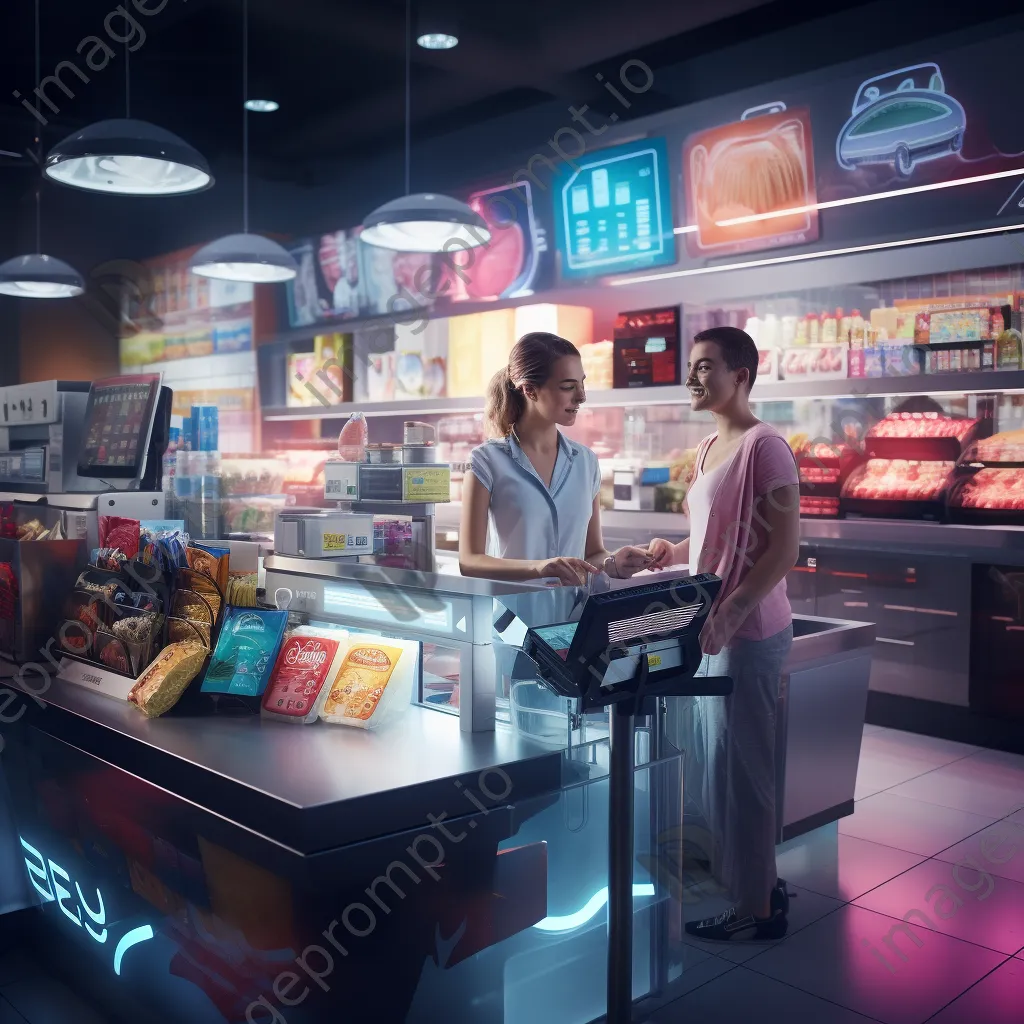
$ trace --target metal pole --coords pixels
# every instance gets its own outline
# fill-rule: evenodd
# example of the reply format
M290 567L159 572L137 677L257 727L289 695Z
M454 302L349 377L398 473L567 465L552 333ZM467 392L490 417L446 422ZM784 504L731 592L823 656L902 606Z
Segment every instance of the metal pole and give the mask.
M610 718L609 831L609 932L607 978L607 1024L630 1024L632 1012L632 952L633 904L632 893L634 840L634 768L635 718L631 704L627 702L622 707L612 707Z
M654 700L654 713L651 717L651 766L648 772L649 778L650 836L652 855L658 863L664 863L660 840L670 820L671 795L676 787L670 785L670 765L661 761L668 751L667 734L667 698L659 697ZM650 917L651 939L650 974L651 995L660 994L668 984L669 903L662 899L655 904Z

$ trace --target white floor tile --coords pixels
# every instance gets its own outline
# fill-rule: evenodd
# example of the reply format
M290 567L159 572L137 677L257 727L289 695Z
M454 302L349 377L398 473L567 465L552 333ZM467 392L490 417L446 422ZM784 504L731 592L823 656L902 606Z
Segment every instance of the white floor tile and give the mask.
M992 824L995 819L887 793L881 793L857 802L854 814L841 819L838 826L840 833L927 857L932 856Z
M980 754L975 754L949 764L897 786L891 791L893 795L919 800L994 818L1002 818L1024 807L1024 768L1009 764L1003 760Z

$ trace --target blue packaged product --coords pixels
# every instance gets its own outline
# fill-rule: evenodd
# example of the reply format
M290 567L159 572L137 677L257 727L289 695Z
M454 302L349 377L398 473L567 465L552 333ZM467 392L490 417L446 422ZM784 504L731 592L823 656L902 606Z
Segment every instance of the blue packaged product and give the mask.
M202 686L202 692L230 694L248 697L263 697L286 627L287 612L276 610L248 609L233 609L226 618Z

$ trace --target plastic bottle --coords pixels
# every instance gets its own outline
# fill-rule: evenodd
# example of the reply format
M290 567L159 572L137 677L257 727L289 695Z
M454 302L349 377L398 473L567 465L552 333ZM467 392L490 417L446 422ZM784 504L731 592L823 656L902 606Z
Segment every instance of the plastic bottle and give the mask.
M851 323L850 338L850 344L852 349L861 349L865 347L866 341L866 324L859 310L853 309L850 319Z
M821 324L818 316L812 313L807 315L807 336L809 345L819 345L821 340L820 333Z
M351 414L340 432L338 442L339 455L343 461L354 462L365 462L366 447L368 442L368 429L365 417L360 411Z
M820 343L824 345L832 345L836 344L838 337L838 324L834 314L824 310L821 316L821 322Z

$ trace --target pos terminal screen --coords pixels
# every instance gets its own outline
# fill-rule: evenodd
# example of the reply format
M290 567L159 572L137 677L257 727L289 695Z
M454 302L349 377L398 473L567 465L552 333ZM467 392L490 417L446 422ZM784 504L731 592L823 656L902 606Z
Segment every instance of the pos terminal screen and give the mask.
M577 622L564 623L533 628L535 635L545 643L565 661L579 623Z
M83 431L84 438L78 464L78 474L85 476L134 478L143 466L152 428L161 380L159 373L115 377L95 381L90 390Z

